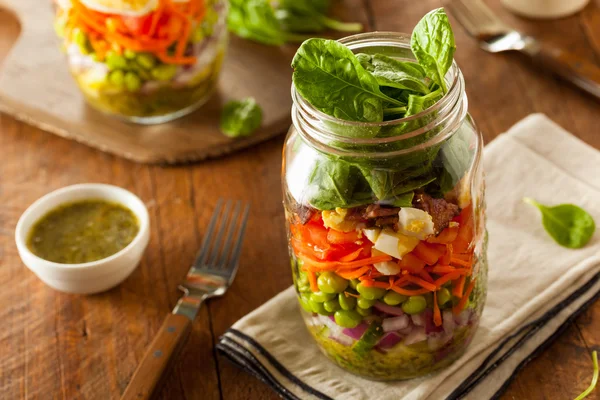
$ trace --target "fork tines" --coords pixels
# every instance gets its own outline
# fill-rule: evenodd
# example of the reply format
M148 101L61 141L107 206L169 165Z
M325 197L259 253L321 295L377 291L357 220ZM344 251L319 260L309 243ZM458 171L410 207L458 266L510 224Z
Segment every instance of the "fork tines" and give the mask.
M236 201L219 199L216 206L203 239L201 247L193 267L209 272L220 273L227 275L234 273L239 261L243 238L247 222L249 210L249 204L244 204L240 201Z

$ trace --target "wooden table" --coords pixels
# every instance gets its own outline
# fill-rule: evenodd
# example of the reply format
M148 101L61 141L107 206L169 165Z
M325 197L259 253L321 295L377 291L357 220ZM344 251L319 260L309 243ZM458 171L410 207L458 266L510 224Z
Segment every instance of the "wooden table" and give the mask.
M234 322L291 284L288 263L280 188L281 138L225 158L196 165L169 168L134 164L32 128L9 117L0 115L0 320L0 399L116 399L124 390L153 335L178 298L177 285L187 271L218 196L243 199L253 203L239 274L227 295L202 307L184 354L167 381L162 399L273 399L277 396L265 385L216 354L213 347L218 338ZM102 295L82 296L62 294L47 287L21 264L12 238L18 217L33 200L58 187L83 182L105 182L121 186L138 194L147 203L151 216L151 243L139 268L120 286ZM455 22L458 51L456 57L466 79L471 112L489 141L529 113L543 112L589 144L600 148L600 103L525 63L519 56L484 54ZM572 399L588 385L592 374L590 351L600 346L600 304L596 304L577 319L556 342L522 370L503 397L507 399ZM498 0L489 1L505 20L530 33L561 45L600 64L600 0L595 0L581 15L550 22L532 22L516 18L501 9ZM366 23L373 30L410 31L419 18L430 9L439 6L438 1L346 0L344 12ZM19 27L7 14L0 14L0 58L5 54ZM599 389L589 398L600 398Z

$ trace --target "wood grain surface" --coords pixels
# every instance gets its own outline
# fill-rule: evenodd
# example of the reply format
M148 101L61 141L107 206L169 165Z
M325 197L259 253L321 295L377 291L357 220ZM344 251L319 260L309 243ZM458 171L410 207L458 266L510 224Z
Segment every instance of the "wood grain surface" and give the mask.
M234 322L291 284L280 190L281 137L224 158L184 167L143 166L49 134L0 114L0 321L0 399L116 399L123 393L139 361L161 325L165 314L175 305L179 294L176 288L193 259L218 196L248 200L252 205L240 272L225 297L213 300L201 309L184 351L166 382L161 399L254 400L277 399L271 389L213 352L214 341ZM122 285L106 293L92 296L65 295L48 288L22 265L12 239L17 219L29 204L50 190L79 182L103 182L119 185L139 195L147 204L151 217L151 243L140 266ZM456 58L465 75L471 112L489 141L532 112L542 112L592 146L600 149L600 102L530 65L518 55L484 53L453 20L458 48ZM594 304L546 350L523 369L504 394L502 399L572 399L587 387L592 377L591 350L600 350L600 303ZM500 7L500 0L486 0L507 22L600 65L600 0L594 0L580 15L553 21L529 21L513 16ZM336 13L369 23L369 29L409 31L425 12L440 5L437 0L347 0L337 3ZM19 29L8 14L0 14L0 58ZM600 400L600 389L588 398Z
M217 91L205 105L192 114L167 124L144 126L126 123L106 116L86 105L82 95L68 71L65 55L58 51L59 43L53 29L53 15L50 1L28 0L0 0L0 5L14 13L22 28L16 43L0 69L0 110L28 123L53 133L138 162L149 163L177 163L201 160L222 155L257 143L281 134L290 123L289 110L292 104L289 94L291 85L290 64L295 50L290 47L270 48L232 37L222 70ZM252 95L263 108L263 125L251 137L236 139L228 138L219 131L220 112L222 105L231 100L238 100Z

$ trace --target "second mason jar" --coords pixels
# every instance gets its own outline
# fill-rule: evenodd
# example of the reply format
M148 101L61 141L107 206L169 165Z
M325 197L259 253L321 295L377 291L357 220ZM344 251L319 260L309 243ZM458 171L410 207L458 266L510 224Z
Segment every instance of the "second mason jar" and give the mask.
M61 0L57 2L56 30L63 43L71 73L89 104L100 111L128 121L145 124L166 122L191 112L206 102L216 87L227 44L227 33L225 22L227 7L227 0L149 0L133 3L128 2L95 0Z
M378 123L363 123L340 120L316 110L293 88L293 125L287 137L284 151L283 188L293 277L302 314L308 329L325 355L342 367L358 375L377 380L407 379L425 375L449 365L463 353L474 335L485 302L487 275L485 222L481 160L482 139L468 111L463 76L454 63L446 77L449 92L431 108L411 117ZM368 33L340 40L355 53L382 54L402 60L413 60L408 37L395 33Z

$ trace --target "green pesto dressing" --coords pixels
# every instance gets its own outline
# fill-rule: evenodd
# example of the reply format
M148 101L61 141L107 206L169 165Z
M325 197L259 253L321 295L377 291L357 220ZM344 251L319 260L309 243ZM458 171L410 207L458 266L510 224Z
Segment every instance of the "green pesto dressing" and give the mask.
M74 264L90 262L106 258L125 248L135 237L139 230L138 220L131 210L119 204L101 200L87 200L65 204L52 210L35 223L29 234L27 242L28 248L37 256L49 261L66 264Z

